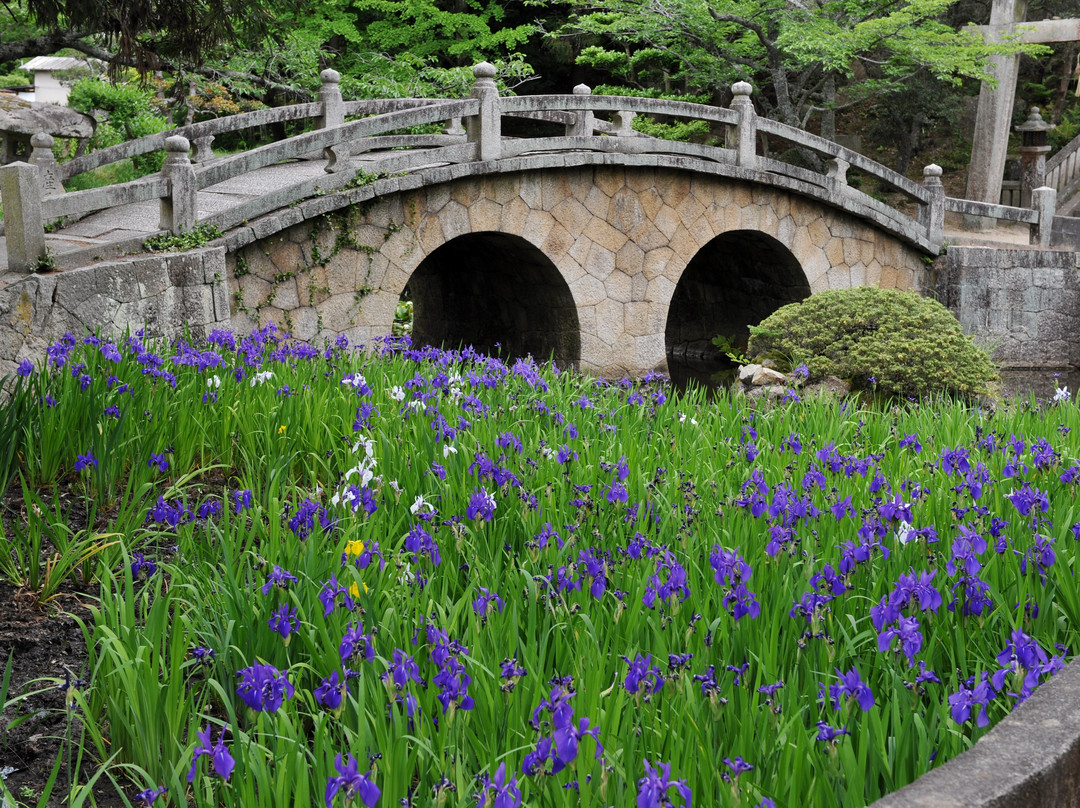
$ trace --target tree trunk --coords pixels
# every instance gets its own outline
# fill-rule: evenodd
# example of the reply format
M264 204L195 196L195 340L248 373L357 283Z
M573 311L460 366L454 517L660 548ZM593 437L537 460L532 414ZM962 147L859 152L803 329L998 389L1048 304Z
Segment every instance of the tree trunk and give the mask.
M836 113L835 109L836 93L836 85L835 74L831 72L826 77L823 89L823 97L820 132L821 137L831 141L836 141Z

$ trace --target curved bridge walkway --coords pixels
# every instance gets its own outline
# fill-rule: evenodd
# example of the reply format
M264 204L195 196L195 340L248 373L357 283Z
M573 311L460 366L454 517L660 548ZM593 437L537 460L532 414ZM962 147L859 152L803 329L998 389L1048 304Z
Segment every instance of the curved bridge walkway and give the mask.
M408 99L344 102L335 71L324 71L319 101L199 123L55 164L48 135L34 135L31 162L1 167L7 266L0 285L54 266L64 271L141 252L147 238L213 225L226 235L212 243L226 248L227 300L212 300L213 320L284 321L301 339L345 333L362 340L388 331L402 293L415 300L417 337L555 356L591 370L640 372L664 365L666 355L705 346L715 333L737 333L783 304L824 288L866 284L923 289L926 263L945 243L945 211L996 219L1030 229L1029 242L1048 246L1056 191L1035 189L1032 210L946 198L937 165L927 166L920 185L840 145L754 114L750 84L736 83L730 108L639 98L594 96L582 85L570 95L499 97L491 64L481 63L469 99ZM125 184L64 194L61 182L85 171L165 149L161 173ZM725 137L723 145L689 144L642 136L631 126L637 114L703 121ZM211 147L216 135L290 121L316 129L241 154L216 158ZM786 152L825 167L815 172L770 156ZM897 192L891 206L859 189L870 184ZM721 302L736 312L718 322L714 314Z

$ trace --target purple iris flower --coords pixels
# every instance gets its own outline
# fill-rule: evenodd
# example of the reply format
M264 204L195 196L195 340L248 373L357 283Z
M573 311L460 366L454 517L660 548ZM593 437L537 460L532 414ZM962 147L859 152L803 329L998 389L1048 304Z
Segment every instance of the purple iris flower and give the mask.
M451 705L458 709L471 710L474 706L474 699L466 692L471 681L471 677L465 672L464 664L456 657L448 657L438 673L432 678L432 682L440 689L437 698L443 708L444 715L449 709Z
M470 496L469 504L466 510L466 517L470 520L482 520L489 523L493 518L496 507L496 501L493 495L482 489L479 489Z
M500 596L484 587L478 587L480 595L472 602L473 609L476 615L485 619L492 609L494 603L494 607L501 613L504 607L504 603Z
M257 664L237 671L240 682L236 692L248 707L258 712L276 712L281 706L284 700L294 696L294 688L284 673L270 665Z
M93 467L97 467L98 463L97 459L89 451L85 454L78 454L74 469L77 472Z
M335 767L339 775L328 780L324 796L326 808L331 808L333 800L339 791L344 791L346 797L345 804L348 805L354 797L358 797L365 807L372 808L377 802L381 794L380 790L371 780L368 774L359 772L357 762L350 753L344 763L339 752L335 759Z
M282 604L271 616L268 622L269 627L274 631L280 634L283 639L287 639L291 633L299 628L299 620L297 614L297 608L294 606L291 607L287 604Z
M867 711L876 704L872 691L861 679L859 672L853 667L846 673L841 672L838 668L835 670L840 682L829 687L829 692L834 709L841 709L841 701L850 698L854 698L862 711Z
M1000 692L1004 689L1006 676L1011 673L1016 673L1021 680L1020 694L1016 694L1017 703L1021 703L1029 697L1038 683L1040 676L1048 662L1047 654L1034 639L1018 628L1013 631L1007 644L997 657L998 663L1005 666L994 673L990 680L994 689Z
M907 434L904 438L900 440L899 445L902 448L906 448L910 447L915 453L921 452L922 447L917 434Z
M986 708L989 703L996 695L994 690L988 681L988 674L984 671L981 679L977 685L972 678L956 693L950 694L948 698L951 716L956 723L962 725L970 719L973 710L978 709L976 725L981 728L988 726L989 722Z
M891 647L893 639L900 638L900 649L907 658L909 665L914 665L914 657L921 650L924 639L920 629L920 624L917 618L913 617L898 616L896 626L888 628L879 635L878 650L885 653Z
M833 727L823 721L817 721L818 733L815 740L827 743L837 742L840 737L846 735L850 735L850 732L845 728L841 728Z
M19 364L17 368L17 374L21 377L29 376L33 371L33 363L28 359L24 358Z
M235 509L235 513L238 514L247 509L252 508L252 492L248 489L237 491L233 491L230 496L233 501Z
M157 798L164 795L167 791L167 787L162 786L157 789L146 789L135 794L133 798L136 804L143 806L151 806Z
M650 696L660 690L664 684L664 680L661 669L657 666L651 665L651 653L643 657L639 652L633 661L626 657L621 657L629 664L629 670L624 680L624 688L628 692L635 695L643 693L647 702Z
M488 798L490 793L492 808L518 808L521 804L521 793L518 787L516 777L511 777L507 782L505 762L501 762L493 778L483 775L480 780L481 792L477 795L478 803L478 808L485 808L488 804Z
M212 765L216 774L227 782L235 766L235 762L230 753L223 743L224 728L216 745L211 745L211 730L209 725L204 730L195 732L201 744L195 748L193 762L187 776L187 782L193 783L199 758L206 754L211 757Z
M160 472L164 472L168 469L169 465L168 461L164 453L151 453L150 458L147 463L147 466L151 468L157 467Z
M261 588L262 595L266 595L275 586L286 589L290 582L297 582L298 579L282 568L278 565L274 565L272 572L269 574L266 582Z
M342 664L355 656L361 656L368 662L373 661L375 657L372 637L370 633L364 633L362 624L358 620L354 625L347 628L339 646L339 654Z
M674 808L674 804L667 793L671 788L675 788L682 800L683 808L690 808L692 795L690 789L685 780L672 781L670 777L670 763L660 763L654 768L648 761L644 760L645 776L637 781L638 789L637 808Z
M1022 516L1026 516L1035 511L1046 513L1049 509L1048 495L1039 489L1034 489L1026 482L1021 488L1006 495Z
M413 658L399 649L394 649L389 671L383 677L392 680L395 686L400 689L404 688L410 680L426 687L426 683L420 678L418 665Z
M347 683L340 683L338 671L334 670L330 677L323 679L319 687L314 690L314 695L316 702L330 710L335 710L339 708L345 695L348 691Z
M133 580L146 580L156 572L157 566L151 561L146 559L143 553L134 553L131 567L131 571Z
M736 779L743 773L754 770L754 766L748 763L740 756L737 756L733 759L724 757L722 762L729 768L732 777Z

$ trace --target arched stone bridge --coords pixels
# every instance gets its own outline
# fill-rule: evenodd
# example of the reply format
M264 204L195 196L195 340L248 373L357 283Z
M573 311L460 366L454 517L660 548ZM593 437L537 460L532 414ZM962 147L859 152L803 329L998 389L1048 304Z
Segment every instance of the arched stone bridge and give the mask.
M362 342L390 332L396 306L407 289L414 305L414 338L432 344L465 342L490 351L499 343L505 353L557 357L601 373L640 372L664 366L666 353L706 347L715 334L740 334L780 306L823 289L865 284L918 289L926 270L922 251L843 211L788 191L718 176L670 160L604 161L593 155L550 155L497 174L466 176L379 196L366 206L343 208L341 217L300 222L259 238L230 254L230 290L239 318L286 323L302 339L341 331Z
M156 232L181 232L207 223L223 230L224 270L202 272L208 289L200 299L191 280L170 315L196 326L229 324L242 331L272 319L305 340L344 334L362 343L387 333L402 296L413 299L415 339L547 356L602 374L637 373L665 367L667 356L703 350L715 334L740 334L779 306L823 289L864 285L923 290L929 257L940 251L945 209L1028 222L1046 239L1054 198L1041 197L1034 211L946 199L937 166L929 166L921 186L839 145L754 115L749 84L736 84L730 109L648 99L593 96L582 86L569 96L498 97L490 65L482 64L470 99L343 102L329 70L318 102L199 124L94 153L57 167L40 136L31 163L2 168L9 268L33 269L46 250L43 223L87 217L49 237L55 242L92 232L91 245L59 255L62 267L125 253ZM117 187L57 194L60 180L111 161L163 148L169 153L162 174ZM214 159L209 148L214 135L255 125L314 117L319 129L231 157ZM727 134L722 148L641 137L630 125L636 113L701 119ZM866 181L899 191L906 202L892 208L846 182L852 168ZM766 139L774 150L797 149L822 163L823 172L811 171L757 152ZM115 328L147 313L125 302L102 315ZM92 293L99 299L119 284L100 266ZM436 123L441 134L403 134ZM169 318L165 300L156 302L158 318Z

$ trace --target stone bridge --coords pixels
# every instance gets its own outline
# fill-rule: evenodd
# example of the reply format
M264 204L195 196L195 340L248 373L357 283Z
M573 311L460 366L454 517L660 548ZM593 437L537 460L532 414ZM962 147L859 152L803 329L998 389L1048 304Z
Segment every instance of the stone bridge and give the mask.
M36 135L30 163L1 168L9 272L0 278L0 361L14 361L49 334L87 325L115 330L148 322L162 333L227 326L243 331L272 320L306 341L345 335L357 343L388 333L402 296L412 299L416 340L548 357L605 375L663 369L670 355L706 353L715 334L738 335L780 306L824 289L866 284L923 291L929 287L929 263L941 248L946 210L1028 224L1035 242L1049 243L1055 191L1038 189L1031 210L946 199L937 166L928 166L922 186L834 143L755 115L747 83L735 84L730 108L648 99L594 96L584 86L565 96L499 97L490 65L480 64L470 99L343 102L333 71L325 71L320 101L192 125L55 165L45 137ZM60 181L86 170L165 147L167 157L161 174L123 185L64 194ZM237 155L213 157L213 136L252 126L313 119L318 129ZM638 113L703 120L724 138L724 146L679 143L639 135L631 126ZM209 225L225 233L196 255L127 257L149 238ZM862 190L893 189L894 207ZM61 271L40 273L53 260Z

